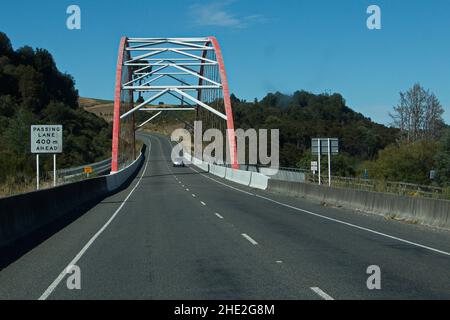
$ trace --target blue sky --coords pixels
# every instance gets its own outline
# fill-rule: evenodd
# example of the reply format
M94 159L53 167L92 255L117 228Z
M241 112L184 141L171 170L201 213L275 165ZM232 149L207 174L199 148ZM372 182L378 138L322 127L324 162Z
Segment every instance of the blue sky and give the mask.
M450 124L450 0L371 0L239 0L196 1L178 0L151 1L139 0L116 1L104 0L51 0L31 1L2 1L0 8L0 31L6 32L16 48L27 44L35 47L46 48L53 54L60 69L73 75L81 96L112 99L114 91L114 78L118 44L121 36L150 37L216 36L222 47L231 89L238 97L249 100L262 97L268 92L291 93L296 90L304 89L315 93L338 92L342 94L350 107L379 122L390 123L388 113L398 101L399 91L404 91L418 81L437 95L446 111L444 118ZM82 12L82 30L72 32L66 28L66 8L72 4L80 5ZM382 30L368 30L366 26L367 7L372 4L380 6L382 13Z

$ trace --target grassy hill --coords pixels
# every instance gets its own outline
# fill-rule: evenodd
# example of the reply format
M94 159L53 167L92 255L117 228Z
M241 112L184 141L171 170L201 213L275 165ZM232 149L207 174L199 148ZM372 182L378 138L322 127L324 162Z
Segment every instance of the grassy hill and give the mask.
M97 116L102 118L109 123L113 121L113 108L114 106L113 101L104 100L91 98L86 98L80 97L78 101L81 108L96 115Z
M195 116L195 112L188 112L184 111L180 112L172 112L165 112L141 129L144 130L169 135L177 128L185 128L186 126L185 122L189 123L193 123ZM90 98L79 98L79 104L85 110L101 117L108 122L112 122L113 118L113 111L114 105L113 101ZM155 111L141 111L136 113L136 124L138 125L156 113ZM152 106L155 107L177 107L179 106L165 105Z

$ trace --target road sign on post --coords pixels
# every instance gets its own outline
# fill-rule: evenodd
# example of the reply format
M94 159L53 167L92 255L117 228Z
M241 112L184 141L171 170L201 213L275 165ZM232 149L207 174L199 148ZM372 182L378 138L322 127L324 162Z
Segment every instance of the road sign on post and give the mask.
M56 186L56 154L62 153L63 147L63 129L62 125L31 125L31 153L36 154L36 162L37 190L39 190L39 154L53 154L53 185Z
M312 155L318 155L320 150L320 154L323 155L328 154L328 139L330 140L331 154L332 155L337 155L339 152L339 142L337 138L313 138L312 141L312 146L311 151L312 149ZM319 146L319 142L320 144L320 149Z
M316 161L311 161L311 170L313 174L313 181L315 184L315 176L318 169L318 162Z
M89 175L93 173L93 168L91 167L85 167L84 170L84 172L87 176L89 179Z
M311 161L311 171L313 171L314 175L315 173L318 169L318 162L316 161Z
M312 138L311 147L312 155L318 155L318 164L319 186L321 183L321 155L328 154L328 177L329 175L328 183L331 187L331 156L339 154L339 142L337 138Z
M31 152L37 154L55 154L62 153L63 139L63 129L62 125L32 125L31 128Z

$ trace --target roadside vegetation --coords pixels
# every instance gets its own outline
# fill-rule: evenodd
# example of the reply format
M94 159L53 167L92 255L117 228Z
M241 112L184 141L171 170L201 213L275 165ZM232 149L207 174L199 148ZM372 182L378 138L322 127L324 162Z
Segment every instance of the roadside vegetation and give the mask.
M417 188L420 184L420 194L425 194L424 186L436 187L433 194L450 194L450 130L442 119L443 109L435 95L417 84L400 95L399 104L392 109L390 126L378 124L347 106L346 102L340 94L315 94L304 91L298 91L291 95L279 93L270 93L260 100L250 102L231 96L236 128L248 129L253 128L280 129L280 160L283 167L302 169L309 172L311 161L318 159L311 155L311 137L339 137L340 153L332 158L333 175L337 185L371 190L384 191L400 190L405 194L417 194ZM185 112L166 112L144 127L144 130L169 135L176 127L189 129L195 119L195 113ZM108 120L112 117L112 101L95 100L82 98L82 104L86 109ZM136 114L136 122L141 123L154 113L141 112ZM322 158L323 174L326 180L327 156ZM434 170L434 178L430 178L430 172ZM338 180L337 176L345 179ZM446 188L440 191L439 187Z
M345 99L339 94L315 94L300 90L290 95L279 93L269 93L263 99L250 102L231 96L236 128L280 129L280 162L283 167L299 168L308 171L312 160L317 160L311 154L311 137L339 137L340 153L333 160L333 176L359 179L386 182L400 182L445 188L447 193L450 188L450 129L444 122L442 117L444 110L435 94L415 83L410 89L400 93L399 102L392 110L390 126L378 124L347 106ZM62 124L64 128L64 153L58 156L58 168L71 167L98 161L110 156L111 137L112 101L78 97L74 79L69 75L59 71L51 54L44 49L34 49L27 46L14 50L6 34L0 32L0 196L32 189L35 177L35 157L30 152L30 125L35 124ZM146 126L145 130L168 134L180 127L188 128L195 118L195 113L165 113ZM52 156L43 156L41 161L44 184L47 172L52 170ZM141 123L150 115L142 112L136 115L136 122ZM322 161L324 169L328 163L325 156Z
M30 152L30 126L36 124L61 124L64 128L63 154L57 156L57 164L59 168L75 166L93 162L106 158L110 155L111 137L111 129L109 124L101 118L80 108L78 102L78 95L73 78L69 75L59 71L51 54L46 49L34 49L27 46L14 50L6 34L0 32L0 196L27 190L33 185L35 177L35 158ZM41 171L45 173L52 170L52 156L41 156Z
M393 108L391 115L392 123L389 127L375 123L365 116L350 109L340 94L314 94L300 90L291 95L279 93L269 94L260 101L247 102L232 96L232 100L236 127L245 129L253 127L257 128L280 129L280 161L282 166L302 169L309 171L311 161L318 158L311 155L311 138L316 137L339 138L340 154L332 158L333 176L379 180L382 186L387 182L401 182L442 187L446 188L450 187L450 130L442 118L444 110L436 96L416 83L412 88L400 93L399 104ZM323 168L327 168L327 156L322 159Z

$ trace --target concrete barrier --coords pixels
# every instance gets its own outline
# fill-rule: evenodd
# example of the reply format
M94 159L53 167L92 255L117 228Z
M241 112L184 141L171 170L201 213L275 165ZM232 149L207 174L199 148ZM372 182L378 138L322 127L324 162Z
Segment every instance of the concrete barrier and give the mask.
M217 165L207 163L196 158L192 157L191 163L201 169L214 175L242 185L249 186L255 188L264 190L267 189L269 177L263 174L251 171L239 170ZM184 153L184 158L189 161L191 158L187 153Z
M226 173L225 178L236 183L244 185L249 186L252 172L234 169L230 168L226 168Z
M112 175L99 177L73 183L67 184L57 187L0 199L0 249L9 245L22 238L26 237L36 231L76 211L81 209L88 204L93 203L106 197L122 188L126 182L131 181L139 170L144 160L145 145L140 156L133 164L117 173Z
M144 160L144 154L146 149L145 145L139 157L132 164L116 173L111 174L107 176L106 175L107 189L109 192L113 192L122 186L129 179L131 175L138 171Z
M209 169L210 167L210 173L216 176L221 178L225 178L226 174L226 167L215 165L210 164Z
M290 182L273 180L271 178L268 185L268 191L294 196L299 196L337 206L341 206L366 212L422 224L446 229L450 229L450 201L426 198L405 196L351 189L335 188L303 183Z
M209 170L209 165L208 163L194 157L192 157L192 164L193 164L202 170L206 172L210 171Z
M268 186L269 177L265 175L260 173L252 172L249 186L253 188L264 190L266 190Z
M260 173L270 177L273 180L277 180L295 182L304 182L306 181L306 177L305 173L297 171L277 170L276 170L269 168L260 168Z

